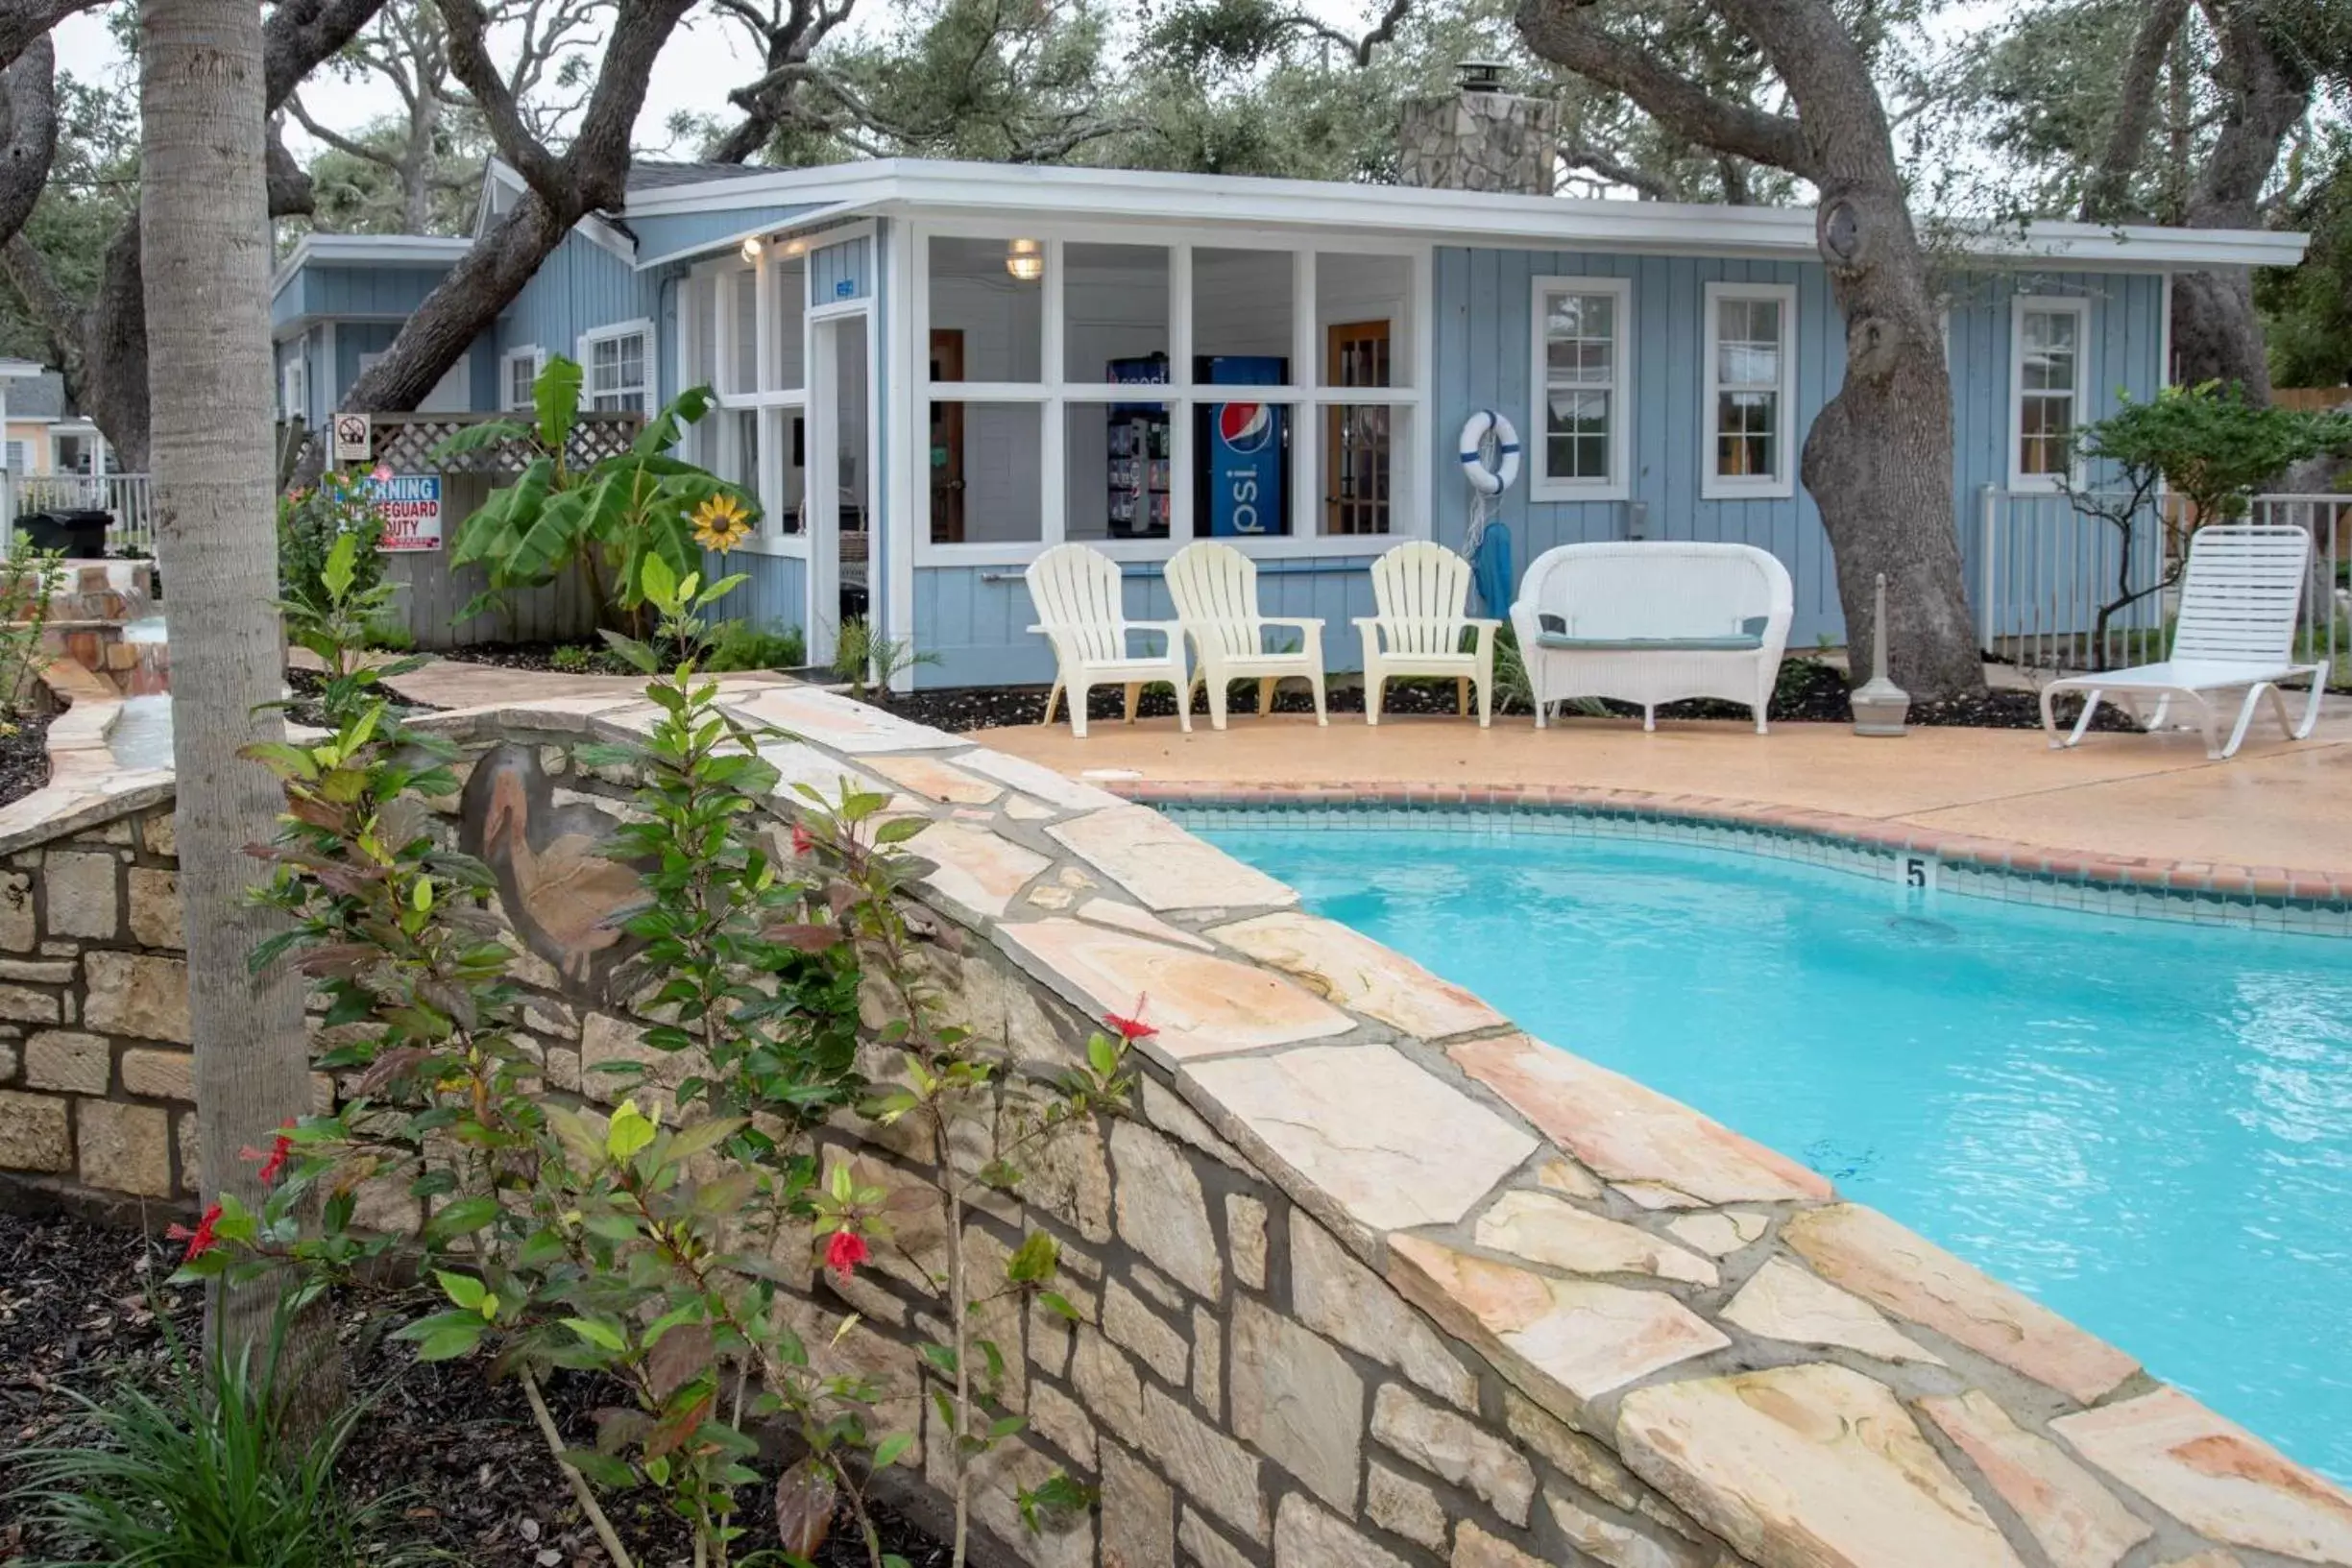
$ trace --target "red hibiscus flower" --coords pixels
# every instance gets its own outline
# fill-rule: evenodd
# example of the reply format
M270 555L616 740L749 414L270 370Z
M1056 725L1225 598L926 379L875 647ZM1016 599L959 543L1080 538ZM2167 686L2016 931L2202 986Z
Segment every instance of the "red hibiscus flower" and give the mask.
M826 1247L826 1265L845 1279L858 1265L870 1258L870 1251L862 1237L851 1230L841 1229L832 1235Z
M815 847L815 841L813 836L805 826L795 823L792 827L790 839L792 850L795 856L806 856Z
M184 1261L192 1261L217 1244L215 1227L222 1215L221 1204L215 1203L206 1210L193 1230L176 1223L168 1227L165 1234L168 1240L187 1242Z
M264 1187L272 1185L281 1172L290 1156L294 1142L288 1134L295 1124L292 1119L288 1119L280 1124L285 1129L277 1136L270 1150L266 1155L259 1150L247 1146L238 1151L241 1160L261 1162L258 1176Z
M1160 1031L1142 1021L1149 996L1140 994L1131 1017L1106 1013L1105 1021L1117 1033L1124 1042L1130 1044L1155 1036Z

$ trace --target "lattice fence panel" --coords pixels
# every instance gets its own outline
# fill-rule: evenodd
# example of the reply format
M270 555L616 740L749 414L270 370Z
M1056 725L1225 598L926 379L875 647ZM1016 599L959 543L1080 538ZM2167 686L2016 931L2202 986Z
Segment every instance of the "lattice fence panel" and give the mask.
M440 445L460 430L505 416L495 415L379 414L371 418L372 461L402 473L477 473L497 476L518 474L525 469L535 452L526 443L505 443L438 463L431 455ZM633 413L583 412L578 416L568 443L566 464L576 470L626 451L643 425L643 416ZM302 437L305 447L323 443L323 434L313 431Z

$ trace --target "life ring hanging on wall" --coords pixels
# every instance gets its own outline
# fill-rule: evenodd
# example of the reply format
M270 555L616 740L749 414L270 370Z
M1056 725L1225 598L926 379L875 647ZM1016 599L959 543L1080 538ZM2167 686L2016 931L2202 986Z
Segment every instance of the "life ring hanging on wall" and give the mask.
M1515 482L1522 458L1517 433L1507 416L1496 410L1482 409L1472 413L1463 428L1458 446L1461 462L1467 481L1478 495L1488 497L1498 495ZM1491 460L1486 451L1491 440L1495 451Z

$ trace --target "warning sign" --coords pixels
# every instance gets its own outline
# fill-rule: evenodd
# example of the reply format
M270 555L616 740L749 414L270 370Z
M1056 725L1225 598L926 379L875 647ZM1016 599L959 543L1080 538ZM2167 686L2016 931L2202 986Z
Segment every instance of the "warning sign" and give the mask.
M443 543L442 481L440 475L394 475L369 479L369 488L383 521L380 548L387 552L439 552Z

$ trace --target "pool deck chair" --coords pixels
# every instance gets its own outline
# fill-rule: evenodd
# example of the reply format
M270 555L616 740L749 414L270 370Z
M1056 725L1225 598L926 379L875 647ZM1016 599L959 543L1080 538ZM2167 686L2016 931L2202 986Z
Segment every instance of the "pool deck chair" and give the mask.
M1133 723L1140 690L1146 683L1168 682L1179 697L1179 724L1189 733L1189 718L1181 703L1188 691L1182 634L1176 622L1129 621L1124 615L1121 568L1115 561L1085 545L1070 543L1045 550L1028 567L1024 576L1038 620L1027 630L1049 639L1056 660L1056 674L1042 722L1051 725L1056 701L1066 697L1074 736L1083 739L1087 733L1087 703L1090 689L1100 684L1125 687L1127 722ZM1135 652L1132 639L1138 635L1161 639L1158 652Z
M1197 681L1207 685L1212 727L1220 732L1226 728L1227 683L1236 679L1258 679L1260 715L1271 715L1274 683L1283 678L1301 678L1310 684L1318 725L1327 724L1320 617L1269 617L1258 613L1256 564L1232 546L1215 542L1195 542L1176 553L1166 565L1165 575L1180 626L1194 646ZM1273 652L1266 644L1268 629L1297 630L1301 636L1299 648ZM1187 689L1181 710L1189 713L1192 694Z
M2101 700L2115 702L2139 718L2141 699L2155 698L2154 712L2143 719L2148 730L2162 729L2175 698L2194 706L2200 719L2210 760L2227 760L2239 750L2260 701L2267 696L2280 727L2291 740L2309 737L2318 717L2328 666L2323 663L2294 663L2291 647L2309 569L2311 536L2298 526L2216 525L2193 534L2170 658L2162 663L2056 680L2042 689L2042 717L2053 749L2080 742ZM2053 696L2068 689L2086 693L2082 713L2070 734L2060 738L2053 712ZM2228 739L2219 739L2216 700L2243 690ZM2309 695L2299 723L2293 719L2280 683L2309 679Z
M1363 675L1368 725L1379 723L1385 684L1392 677L1454 677L1461 712L1468 712L1468 688L1476 684L1479 726L1489 727L1491 715L1494 639L1500 620L1470 618L1465 615L1473 576L1472 564L1455 551L1427 541L1399 544L1373 562L1371 579L1377 615L1354 619L1363 642ZM1473 647L1463 649L1465 631L1475 629Z

